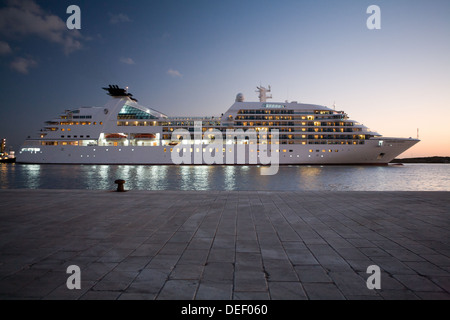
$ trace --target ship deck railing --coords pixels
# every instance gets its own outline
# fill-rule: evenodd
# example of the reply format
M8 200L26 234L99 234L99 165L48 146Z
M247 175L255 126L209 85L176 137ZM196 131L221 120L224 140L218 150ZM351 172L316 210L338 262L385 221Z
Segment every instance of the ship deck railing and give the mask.
M221 119L221 116L213 116L209 117L168 117L167 120L175 121L179 121L200 120L214 120L216 121Z

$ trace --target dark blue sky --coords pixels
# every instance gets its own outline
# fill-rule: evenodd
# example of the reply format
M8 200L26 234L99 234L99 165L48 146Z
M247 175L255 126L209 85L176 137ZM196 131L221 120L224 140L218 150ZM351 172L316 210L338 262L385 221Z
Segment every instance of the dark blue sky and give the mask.
M112 83L127 87L140 103L171 115L220 115L232 104L237 93L243 92L247 101L257 101L256 85L272 85L274 101L294 100L331 106L334 102L354 119L387 136L416 136L416 129L420 128L422 142L410 150L408 155L450 155L450 131L424 115L437 114L444 119L450 117L450 18L450 0L417 1L409 0L373 1L355 0L335 1L265 0L217 1L213 0L167 1L76 1L0 0L0 68L1 72L0 133L17 150L27 135L41 128L42 124L66 109L89 105L103 105L109 99L100 88ZM65 24L68 17L65 10L73 3L81 8L81 30L68 30ZM365 24L370 15L365 11L372 3L381 7L381 30L369 30Z

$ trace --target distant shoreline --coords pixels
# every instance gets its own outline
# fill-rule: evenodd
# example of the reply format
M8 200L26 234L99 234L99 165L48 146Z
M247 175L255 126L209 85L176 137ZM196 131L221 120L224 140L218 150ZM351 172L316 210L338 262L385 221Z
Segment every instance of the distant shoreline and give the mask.
M395 159L393 160L389 163L450 163L450 157L443 157L435 156L433 157L421 157L413 158Z

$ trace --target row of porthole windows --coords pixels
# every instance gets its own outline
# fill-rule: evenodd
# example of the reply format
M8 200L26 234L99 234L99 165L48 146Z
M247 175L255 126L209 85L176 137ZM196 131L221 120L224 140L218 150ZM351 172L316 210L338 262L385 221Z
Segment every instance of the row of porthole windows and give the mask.
M183 148L183 152L187 152L186 148ZM179 152L182 150L178 148L177 147L177 152ZM281 151L284 153L285 153L288 151L284 149L284 150ZM328 152L327 151L327 150L322 150L322 153ZM328 151L329 153L333 152L330 148ZM164 152L167 152L167 148L164 148ZM174 148L170 148L170 152L172 152ZM206 148L203 148L203 152L206 152ZM190 152L193 152L193 150L194 149L190 148ZM314 152L314 150L309 150L310 153ZM223 152L226 152L226 150L224 147ZM290 153L294 152L292 151L294 150L289 150ZM296 155L297 158L301 157L299 156L301 155ZM199 148L197 148L196 151L199 152ZM123 150L121 149L117 150L120 152ZM88 158L91 156L87 155L85 156ZM218 152L218 148L214 151ZM316 152L320 152L320 150L316 150ZM335 150L335 152L339 152L339 150ZM290 155L290 158L294 157L292 156L294 155ZM107 153L109 150L110 149L106 149ZM210 153L211 152L214 150L210 149ZM280 150L277 150L277 152L281 152ZM96 151L96 149L93 149L93 151ZM84 155L79 156L82 158L83 156ZM93 155L94 158L97 156ZM321 157L325 157L322 155L321 155ZM133 151L134 151L134 149L130 150ZM310 157L311 157L311 155L307 156ZM232 152L231 148L230 151L231 152Z
M109 149L105 149L106 152L109 152ZM118 149L119 152L123 151L121 150L123 149ZM136 151L134 150L136 149L131 149L132 152ZM97 149L93 149L94 153L96 150ZM83 157L83 155L79 156L82 157ZM88 157L89 157L89 155L85 156ZM95 155L92 156L95 157Z
M108 148L104 150L107 152L110 150ZM123 150L120 148L117 150L121 152ZM134 150L136 149L131 149L132 152L136 151ZM94 147L93 151L95 152L96 150Z
M285 153L289 152L290 153L295 152L292 150L282 149L284 150L276 150L276 152ZM330 149L326 150L324 149L322 150L314 150L317 152L318 152L327 153L325 152L331 153L334 151ZM204 152L207 152L207 149L206 148L202 148L203 153ZM190 152L194 152L194 148L190 148ZM200 148L196 148L196 152L200 152ZM181 148L177 148L177 152L180 152ZM185 152L188 150L185 148L183 148L183 152ZM223 148L222 152L226 152L226 148ZM311 153L315 151L311 149L310 149L309 152ZM164 152L167 152L167 148L164 148ZM170 152L172 152L174 148L170 148ZM210 148L209 151L210 152L212 152L214 150ZM229 149L229 152L233 152L232 149ZM336 149L334 152L338 152L340 151ZM220 152L218 150L216 147L216 152ZM261 150L257 150L258 153ZM249 150L252 152L253 152L253 150Z
M183 152L187 152L187 148L178 148L177 147L176 152L180 152L182 150ZM206 148L202 148L202 151L203 153L208 152L208 149ZM260 150L256 150L250 149L250 153L251 152L257 151L259 154ZM194 152L194 148L190 148L190 153ZM196 152L200 152L200 148L196 148L195 151ZM209 147L209 152L213 152L214 150L214 149L210 148ZM222 151L223 152L225 153L226 152L226 148L223 148ZM219 152L219 150L220 149L216 148L215 149L215 152ZM233 149L229 149L230 154L232 151L233 153ZM167 152L167 148L164 148L164 152ZM170 152L172 152L174 148L170 148ZM266 150L262 150L265 152L266 152ZM279 150L276 151L279 152Z
M86 155L86 158L89 158L90 156L91 155ZM295 157L299 158L301 156L298 155ZM91 156L94 158L97 156L95 155ZM290 155L290 158L294 157L292 156L294 155ZM83 155L80 155L81 158L83 158ZM311 155L310 155L307 157L311 157ZM320 156L323 157L323 155ZM121 151L120 149L119 151Z
M67 138L72 138L72 136L70 135L68 135ZM74 135L73 138L78 138L78 136L76 135ZM84 138L84 135L80 135L80 138ZM63 135L61 135L61 138L65 138L65 136ZM86 138L90 138L90 135L87 135Z
M320 152L324 153L329 152L329 153L333 152L333 150L330 149L326 150L327 149L323 149L321 150L315 150L315 153L316 152ZM312 149L310 149L309 152L312 153L314 152L314 150ZM336 149L335 151L334 149L335 152L339 152L340 151Z

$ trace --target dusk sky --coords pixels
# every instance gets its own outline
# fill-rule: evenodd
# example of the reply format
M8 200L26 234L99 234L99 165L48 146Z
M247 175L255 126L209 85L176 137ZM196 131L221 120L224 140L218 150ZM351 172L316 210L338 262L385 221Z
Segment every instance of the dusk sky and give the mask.
M233 103L237 93L242 92L247 101L257 101L256 85L272 86L273 101L294 101L331 106L336 102L336 109L343 110L353 119L388 137L416 137L419 128L421 142L400 156L450 156L450 0L371 0L319 1L283 0L204 0L124 1L0 0L0 137L7 138L7 145L18 151L25 138L64 110L84 106L102 106L110 99L101 88L111 83L128 88L141 105L154 108L170 116L210 116L223 114ZM81 8L81 30L69 30L65 23L70 16L66 11L71 4ZM381 10L381 29L369 30L366 22L371 15L366 12L369 5L377 5Z

